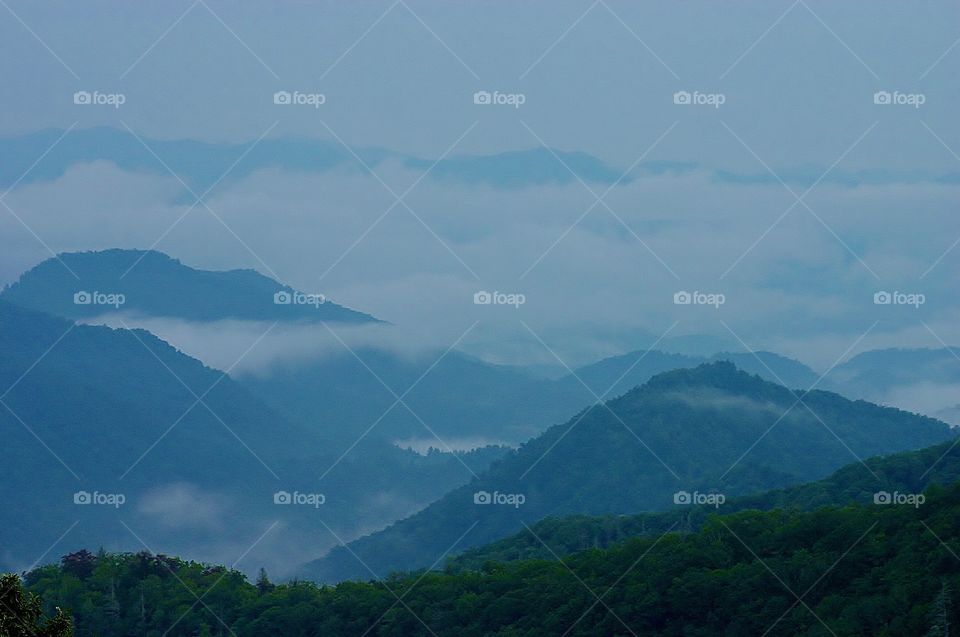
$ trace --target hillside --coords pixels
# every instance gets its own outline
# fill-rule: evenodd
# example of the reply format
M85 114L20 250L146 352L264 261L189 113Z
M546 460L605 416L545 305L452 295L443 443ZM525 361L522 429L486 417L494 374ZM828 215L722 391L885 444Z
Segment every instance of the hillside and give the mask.
M820 479L855 459L932 445L953 437L948 426L938 421L817 390L802 396L809 408L794 405L797 397L789 390L736 369L731 363L719 362L660 374L643 385L605 404L588 408L564 425L557 425L492 466L480 479L454 490L419 513L350 544L349 550L340 548L306 567L303 576L329 582L363 575L360 559L378 573L428 566L444 554L497 540L545 517L574 514L617 514L670 509L678 491L724 494L728 498ZM477 493L499 494L502 504L474 503Z
M491 544L470 549L447 561L445 569L452 572L481 568L487 561L510 561L520 559L550 559L554 554L562 556L581 550L606 547L633 537L658 535L672 528L689 531L698 529L713 515L719 512L726 514L749 509L760 510L782 509L808 511L825 506L870 505L878 492L921 493L931 484L948 485L960 481L960 446L953 440L924 449L866 459L864 463L853 462L822 480L758 494L732 498L718 507L703 505L678 506L663 512L625 515L550 517L531 526L532 531L525 530Z
M307 296L253 270L213 271L194 269L162 253L154 251L112 249L93 252L65 253L44 261L28 271L0 294L0 299L28 308L76 319L86 319L117 312L123 312L196 321L237 320L367 323L377 321L373 317L344 307L318 296ZM323 291L308 291L311 295Z
M323 521L344 536L356 536L414 511L471 476L464 463L478 473L503 451L489 448L458 459L449 454L422 456L371 440L357 445L321 482L320 477L348 447L326 433L332 427L320 421L289 419L270 408L222 372L207 367L146 332L83 325L0 302L0 425L5 433L0 479L4 486L4 505L0 513L0 565L21 569L42 554L68 528L73 541L119 548L136 547L139 541L118 522L122 520L153 544L190 555L202 549L218 555L233 545L254 541L246 535L280 520L283 526L259 548L271 552L286 544L332 545L335 541L311 508L274 506L273 493L282 490L326 494ZM77 506L74 493L123 495L120 506ZM283 556L290 568L309 555L297 556ZM219 518L229 513L230 526Z
M238 637L396 635L447 637L498 635L603 637L628 634L679 637L718 635L817 635L854 636L947 635L947 627L960 622L956 591L960 589L960 561L956 557L960 526L960 485L927 489L923 506L855 505L803 513L787 511L747 512L712 517L699 531L633 539L610 549L585 551L562 560L529 560L488 564L481 572L406 574L381 582L347 582L331 588L299 583L276 586L263 577L253 586L237 572L162 556L73 553L60 564L39 568L26 575L27 590L42 596L48 615L58 605L72 610L78 635L97 634L106 637L140 634L210 635L226 630Z

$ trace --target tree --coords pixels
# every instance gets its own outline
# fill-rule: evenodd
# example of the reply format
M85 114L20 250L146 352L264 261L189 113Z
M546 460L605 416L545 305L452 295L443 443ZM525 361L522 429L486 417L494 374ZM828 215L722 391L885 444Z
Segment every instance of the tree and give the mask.
M0 577L0 634L4 637L70 637L72 633L72 623L69 617L58 607L53 617L44 619L42 615L40 597L32 593L25 593L22 588L20 578L14 574L7 574Z
M951 599L951 592L948 583L944 581L940 591L934 601L932 606L930 618L931 620L931 627L925 637L949 637L949 622Z
M61 562L63 570L72 574L81 579L85 579L92 573L97 561L97 556L85 549L73 553L69 553L61 558Z
M256 587L259 595L265 595L271 591L276 587L269 580L265 569L261 566L256 583Z

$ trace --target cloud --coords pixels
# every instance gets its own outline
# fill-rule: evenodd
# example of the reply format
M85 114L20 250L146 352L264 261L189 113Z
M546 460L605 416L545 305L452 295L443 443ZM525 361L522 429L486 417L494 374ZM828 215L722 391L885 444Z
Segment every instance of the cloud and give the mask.
M235 377L265 375L277 367L296 367L324 357L340 357L368 349L387 351L407 360L415 360L444 346L442 342L429 338L427 334L383 324L361 325L335 325L328 327L315 324L274 324L267 322L231 320L208 322L198 322L121 313L91 318L86 323L105 324L115 328L144 328L189 355L216 369L227 370Z
M154 246L192 266L214 269L252 267L301 289L386 319L399 328L347 333L359 343L380 343L411 351L459 343L468 351L499 362L557 364L554 352L570 366L649 345L677 320L671 336L702 333L731 338L723 322L752 347L785 351L817 367L827 366L876 320L880 322L866 344L909 336L900 346L937 346L921 320L947 342L960 340L956 319L960 303L950 285L960 272L957 255L949 254L929 269L952 242L958 186L921 184L849 187L824 183L806 198L812 214L779 185L733 185L715 181L705 172L653 175L614 188L600 205L580 183L531 187L509 191L476 185L419 182L400 205L375 179L350 170L314 175L265 169L213 192L207 201L212 212L178 201L176 180L126 172L100 162L74 166L56 181L19 187L6 199L26 223L55 250ZM171 322L143 324L217 366L233 363L231 341L248 345L260 326L220 325L205 331ZM7 281L48 254L10 215L0 218L3 276ZM305 356L330 350L330 342L317 331L300 336L285 327L269 344L279 354L251 353L249 369L261 368L301 347ZM923 292L928 302L920 308L873 305L873 293L880 289ZM720 308L673 304L673 294L679 290L722 293L727 301ZM386 162L379 173L395 192L402 192L420 176L397 162ZM526 301L521 307L473 304L479 290L524 294Z
M221 527L228 518L231 505L229 496L207 492L189 483L174 483L156 487L146 492L137 498L137 511L151 518L153 523L169 529L180 530L191 530L200 529L215 530Z

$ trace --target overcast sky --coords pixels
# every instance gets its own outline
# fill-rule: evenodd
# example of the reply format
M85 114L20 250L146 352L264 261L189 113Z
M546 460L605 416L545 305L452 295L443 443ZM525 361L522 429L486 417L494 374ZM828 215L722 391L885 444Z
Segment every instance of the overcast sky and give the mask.
M25 179L3 196L0 212L0 280L7 282L54 251L152 246L197 267L249 267L386 319L436 345L447 346L480 320L461 343L467 350L504 362L555 362L551 350L571 365L647 345L662 334L706 333L784 352L823 369L868 331L860 346L930 346L958 342L960 130L957 123L960 7L956 2L527 2L289 2L42 3L9 1L0 10L1 134L9 138L42 130L111 126L151 140L178 139L249 143L261 138L321 138L353 148L376 147L429 159L544 147L587 153L626 173L637 160L683 162L690 169L628 179L612 187L588 181L506 188L438 180L393 160L376 165L376 177L349 168L297 173L269 167L223 183L175 226L192 202L180 182L164 171L133 173L101 159L96 148L56 179ZM522 307L474 305L472 295L482 290L524 294ZM681 291L723 294L724 305L675 305L673 295ZM273 104L275 91L324 95L322 106ZM922 306L874 304L878 291L923 294ZM76 91L122 96L122 106L73 103ZM505 104L474 104L477 91L506 93ZM675 104L677 91L705 104Z

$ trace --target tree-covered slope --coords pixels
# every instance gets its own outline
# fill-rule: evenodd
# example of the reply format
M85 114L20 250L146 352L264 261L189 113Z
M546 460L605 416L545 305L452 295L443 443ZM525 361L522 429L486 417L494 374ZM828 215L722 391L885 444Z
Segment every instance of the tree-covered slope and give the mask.
M719 635L821 636L943 636L960 621L960 558L960 484L928 488L923 505L856 505L822 508L814 512L750 511L712 517L698 531L632 539L613 548L585 551L561 560L528 560L488 564L481 572L404 574L374 583L346 582L330 588L300 582L276 586L263 577L253 586L236 572L161 556L71 554L61 564L39 568L26 575L27 590L42 596L48 613L58 606L72 609L78 636L118 637L132 634L205 635L228 633L241 637L391 636L478 637L486 635L558 636L656 635L662 637L703 637Z
M0 426L3 432L3 457L0 473L4 506L0 510L0 565L23 568L39 557L66 530L72 540L123 548L140 545L121 520L151 545L184 552L209 551L212 556L253 540L276 520L283 524L259 546L269 550L274 542L312 547L335 542L315 508L275 506L275 491L324 493L323 521L341 534L354 535L380 526L420 508L471 475L464 463L478 473L503 451L486 449L457 459L451 454L420 455L375 441L363 441L345 455L354 439L337 434L333 422L291 419L270 408L222 372L203 365L145 331L81 325L0 301ZM124 496L118 507L74 501L77 493ZM312 555L304 551L301 558L289 557L289 569Z
M878 493L921 493L929 484L948 485L960 480L960 444L952 440L928 448L871 458L845 466L822 480L756 494L731 498L719 506L681 504L667 511L624 515L549 517L507 538L467 550L448 561L445 568L452 572L481 568L485 562L524 559L548 559L555 555L565 555L581 550L606 547L632 537L659 534L669 529L690 530L699 528L710 516L720 512L726 514L749 509L762 510L781 509L807 511L825 506L866 505L873 503Z
M741 371L725 361L660 374L644 385L605 404L588 408L564 425L555 426L494 465L476 481L454 490L417 514L352 543L307 566L303 575L327 582L367 575L361 561L381 576L391 571L429 566L448 553L494 541L551 515L635 513L673 508L675 493L719 491L727 498L819 479L858 458L929 446L953 436L947 425L935 420L820 391L805 394L801 405L792 391Z

